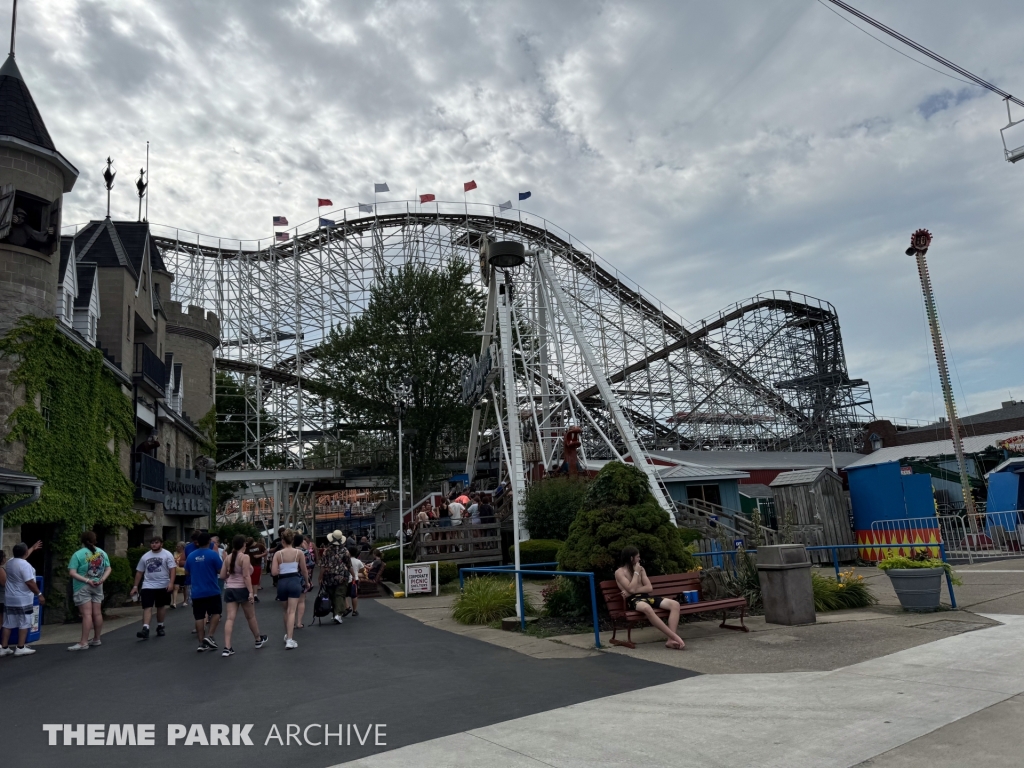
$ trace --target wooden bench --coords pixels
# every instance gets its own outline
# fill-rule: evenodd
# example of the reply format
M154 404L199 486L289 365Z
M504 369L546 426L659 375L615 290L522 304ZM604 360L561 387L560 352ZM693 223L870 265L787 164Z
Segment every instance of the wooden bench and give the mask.
M636 648L631 639L631 629L647 622L646 616L638 611L628 610L618 584L613 580L600 582L599 586L613 623L613 636L610 644L632 648ZM748 632L743 620L748 604L743 596L704 602L703 599L696 603L685 603L680 599L680 615L722 611L722 621L720 628ZM683 591L697 591L698 597L702 597L699 572L684 573L649 577L653 590L650 595L674 599ZM726 624L727 611L738 608L740 622L739 626ZM616 640L616 633L621 626L627 628L627 641ZM655 609L658 616L664 620L670 615L667 609Z

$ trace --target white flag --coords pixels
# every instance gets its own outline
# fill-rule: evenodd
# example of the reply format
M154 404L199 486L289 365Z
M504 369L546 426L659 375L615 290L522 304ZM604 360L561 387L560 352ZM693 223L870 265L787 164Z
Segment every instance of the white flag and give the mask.
M360 212L373 213L373 206L370 204L363 204L361 203L357 205Z
M511 200L509 200L504 202L499 205L499 210L504 211L512 208L512 204Z
M386 182L384 183L374 183L374 190L375 194L378 193L389 192L389 188Z

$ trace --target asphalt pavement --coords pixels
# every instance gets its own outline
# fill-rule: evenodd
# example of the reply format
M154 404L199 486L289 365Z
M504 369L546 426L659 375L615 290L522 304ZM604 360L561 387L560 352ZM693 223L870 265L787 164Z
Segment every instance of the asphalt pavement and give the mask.
M169 611L166 637L135 638L136 624L105 634L102 647L71 654L61 645L40 646L35 656L0 659L0 736L5 764L84 768L143 762L149 766L249 768L270 758L275 766L328 766L464 731L693 676L694 672L609 654L573 659L535 659L500 647L430 627L368 599L361 602L359 617L345 619L344 625L310 625L312 598L306 612L307 627L294 633L300 648L284 650L281 605L266 597L256 608L262 630L271 641L258 651L243 620L236 625L233 644L237 654L225 659L217 652L197 653L190 609ZM153 746L117 745L109 725L153 725ZM93 738L104 745L64 746L64 728L45 730L43 725L94 725ZM218 732L240 742L238 746L202 746ZM171 725L183 726L174 746L167 745ZM344 731L324 746L324 723L333 734ZM243 744L245 733L254 746Z

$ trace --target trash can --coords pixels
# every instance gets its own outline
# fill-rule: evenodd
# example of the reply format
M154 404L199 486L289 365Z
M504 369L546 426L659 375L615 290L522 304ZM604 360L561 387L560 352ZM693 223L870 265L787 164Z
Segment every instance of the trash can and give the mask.
M806 547L800 543L757 547L757 567L765 612L765 618L768 623L787 625L815 623L814 597L810 572L811 564Z

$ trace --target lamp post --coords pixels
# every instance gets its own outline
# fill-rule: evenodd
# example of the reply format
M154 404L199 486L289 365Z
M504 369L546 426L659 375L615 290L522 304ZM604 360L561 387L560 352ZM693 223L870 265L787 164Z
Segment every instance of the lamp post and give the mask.
M398 537L400 556L400 582L404 584L404 519L403 500L404 496L402 458L403 451L402 442L402 417L412 396L412 378L407 376L402 379L401 383L396 386L388 385L388 389L398 399L395 408L398 425L398 467L399 533Z

